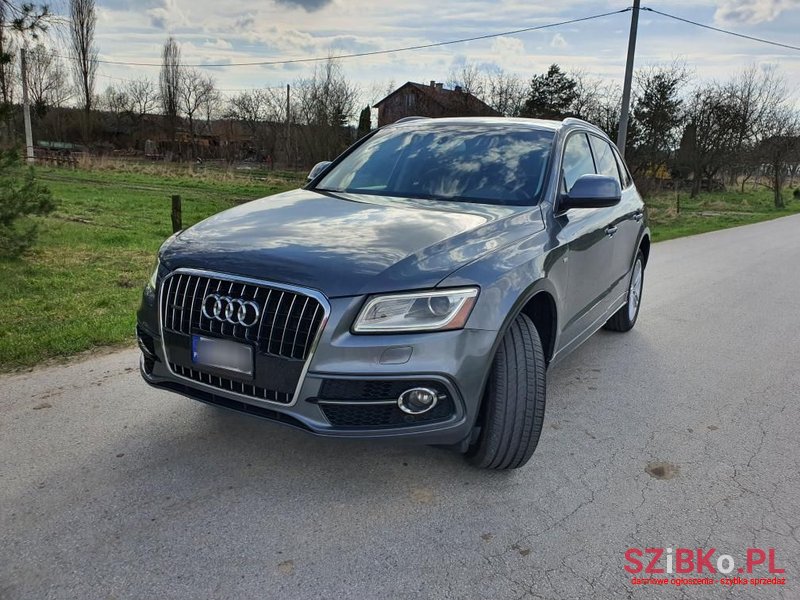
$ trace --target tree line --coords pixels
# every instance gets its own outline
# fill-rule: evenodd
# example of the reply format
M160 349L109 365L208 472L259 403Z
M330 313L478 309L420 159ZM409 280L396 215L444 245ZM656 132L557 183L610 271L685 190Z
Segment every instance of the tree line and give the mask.
M636 71L625 156L640 188L684 185L694 197L701 190L756 182L773 190L776 208L785 206L784 187L797 176L800 163L800 120L795 100L787 83L775 67L750 66L725 81L698 80L683 61L642 68ZM619 125L622 91L618 84L590 76L582 71L566 71L556 64L527 81L495 69L483 69L467 63L451 73L448 83L468 90L504 115L552 119L581 118L597 125L615 141Z
M289 90L269 88L242 90L225 98L213 76L183 64L180 43L170 36L163 44L158 78L141 76L132 80L114 81L103 87L98 85L98 52L95 40L96 11L95 0L69 0L68 37L66 46L55 52L46 34L50 16L46 8L0 0L0 142L7 146L18 141L22 117L20 112L22 77L18 58L23 46L27 47L26 77L37 139L78 142L98 152L110 148L143 148L147 139L154 139L167 156L185 159L213 156L233 160L252 158L302 165L337 154L353 141L349 123L355 118L361 90L346 78L338 61L332 59L318 66L311 75L295 80ZM231 143L213 148L200 143L202 138L222 138Z
M367 91L349 80L340 62L333 58L318 65L310 75L291 82L289 87L242 90L224 96L213 75L183 64L180 43L171 37L163 43L159 77L112 82L99 91L97 81L97 48L94 38L96 15L94 0L69 0L67 60L41 42L48 16L46 9L0 0L0 113L7 139L17 132L20 76L15 58L23 38L29 49L26 74L38 132L53 139L79 139L88 146L134 147L141 150L146 139L154 138L180 158L208 157L268 160L301 167L336 155L357 137L371 130L371 105L394 88L392 83L375 85ZM692 194L726 185L762 184L773 190L776 206L783 206L786 183L794 181L800 162L798 111L789 87L776 68L749 67L725 81L699 80L681 60L667 64L640 68L635 74L626 156L641 189L683 186ZM528 79L495 67L466 63L451 71L446 84L473 94L504 116L555 119L575 117L594 123L615 139L619 124L622 92L619 84L554 64ZM210 147L208 139L226 138L226 146Z

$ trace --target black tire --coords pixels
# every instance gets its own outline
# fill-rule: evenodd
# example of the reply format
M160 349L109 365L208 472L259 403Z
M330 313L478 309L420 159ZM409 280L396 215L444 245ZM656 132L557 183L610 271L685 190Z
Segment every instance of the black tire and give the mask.
M625 305L623 305L604 325L604 329L619 332L626 332L631 330L634 326L637 320L641 305L641 299L643 290L644 278L644 256L641 250L639 250L631 270L631 277L629 281L629 288ZM634 285L634 280L637 270L637 264L641 269L641 282L639 286L638 299L632 315L631 313L631 303L633 302L632 289Z
M502 470L518 468L527 463L537 446L543 425L546 399L546 365L540 338L532 321L522 313L514 321L504 336L495 356L483 400L480 422L481 430L478 440L467 452L469 460L477 467Z

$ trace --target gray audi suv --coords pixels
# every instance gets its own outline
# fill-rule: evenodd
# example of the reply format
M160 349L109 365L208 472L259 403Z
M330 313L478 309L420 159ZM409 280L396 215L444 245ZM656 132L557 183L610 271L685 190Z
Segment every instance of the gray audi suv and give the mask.
M637 321L650 243L643 202L619 153L602 130L575 118L558 121L494 118L411 118L371 132L333 161L317 164L304 188L245 203L213 216L171 237L162 245L154 272L144 291L137 326L142 376L154 387L326 436L350 438L401 438L454 447L480 467L506 469L524 466L536 448L544 420L547 370L600 328L628 332Z

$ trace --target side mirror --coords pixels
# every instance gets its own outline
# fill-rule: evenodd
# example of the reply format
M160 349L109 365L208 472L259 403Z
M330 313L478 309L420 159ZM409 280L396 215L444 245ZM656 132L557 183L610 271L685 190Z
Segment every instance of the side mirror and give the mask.
M562 195L558 207L563 210L586 208L597 208L614 206L621 201L621 188L618 180L614 177L592 174L580 176L570 190L568 194Z
M309 182L313 180L318 176L330 165L332 161L323 161L319 162L312 168L307 177L307 181Z

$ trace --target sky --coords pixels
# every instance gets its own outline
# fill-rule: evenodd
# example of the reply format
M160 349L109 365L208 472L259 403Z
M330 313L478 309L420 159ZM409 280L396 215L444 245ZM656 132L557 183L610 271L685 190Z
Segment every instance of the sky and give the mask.
M98 17L96 39L101 59L158 64L162 42L171 34L181 43L183 62L205 64L292 59L388 49L495 33L624 9L632 0L533 2L529 0L403 0L393 2L370 0L97 0ZM423 50L342 60L347 77L362 87L367 100L377 100L391 83L446 81L449 73L465 62L498 67L527 79L554 63L609 80L622 81L631 15L630 11L591 21L544 30ZM642 67L682 59L699 79L723 79L751 65L779 68L792 88L800 89L800 51L769 46L716 33L642 11L635 64ZM710 25L800 46L800 0L641 0L645 6ZM230 95L241 89L284 85L310 74L314 64L208 68L220 88ZM98 89L144 74L157 79L158 68L100 64ZM66 0L55 0L55 12L63 12Z

